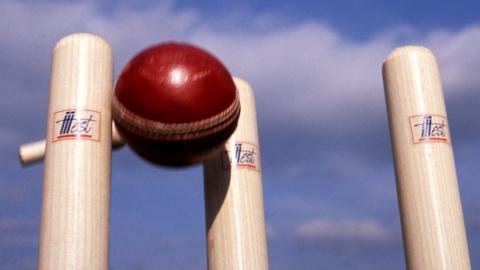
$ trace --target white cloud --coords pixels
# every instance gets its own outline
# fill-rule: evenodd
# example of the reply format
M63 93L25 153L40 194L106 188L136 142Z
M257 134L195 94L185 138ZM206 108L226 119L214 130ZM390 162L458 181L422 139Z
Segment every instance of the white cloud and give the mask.
M2 26L0 32L4 38L0 42L0 46L6 53L0 56L9 60L16 67L30 71L41 72L48 76L50 55L54 45L62 36L76 32L90 32L101 35L107 39L114 49L117 63L119 59L125 60L138 50L157 42L168 39L180 39L188 34L190 28L197 25L196 14L190 11L181 11L173 12L170 2L160 3L151 8L135 9L126 4L118 6L108 14L102 12L99 5L96 1L69 2L50 2L40 1L36 2L2 1L0 5L0 22Z
M315 243L354 243L358 242L365 243L384 243L389 242L395 237L380 223L373 219L327 219L317 218L298 225L295 230L295 237L302 242Z
M246 78L256 91L259 117L265 127L272 130L275 136L298 136L281 141L312 145L329 142L315 141L319 136L355 136L367 126L375 133L375 126L387 124L378 122L378 115L385 116L381 68L382 61L405 35L414 43L426 45L438 56L447 98L460 98L465 94L479 98L480 79L477 68L480 62L480 25L473 25L457 31L434 30L425 34L419 34L409 27L398 27L364 41L354 41L320 21L284 23L281 17L259 14L229 14L217 21L201 18L195 10L173 10L171 1L144 8L132 8L123 1L107 12L101 10L96 1L59 2L6 0L0 2L0 75L1 94L0 111L3 117L0 121L0 153L13 153L20 140L33 138L31 132L43 137L47 103L51 50L57 40L67 34L80 31L92 32L107 38L114 50L117 74L130 57L139 50L154 43L173 39L192 42L213 52L229 67L233 74ZM389 243L398 237L377 220L368 218L352 219L331 219L315 218L298 225L293 234L300 242L317 243ZM310 201L290 191L290 196L285 196L285 207L278 207L287 218L292 217L288 213L301 212L303 217L322 212L333 216L338 207L346 215L353 211L349 208L335 206L333 201ZM358 169L375 168L359 153L340 152L333 155L322 155L324 165L349 177ZM290 169L291 179L303 179L295 177L312 168L319 169L317 159L307 163L297 162L289 168L280 168L279 175ZM29 221L0 219L0 231L7 231L15 225L27 227ZM0 195L10 202L24 196L23 190L16 189L9 199L0 185ZM283 228L270 223L267 227L270 239L276 237ZM248 20L248 31L236 27ZM356 169L343 170L346 160ZM304 140L300 135L308 132L316 134ZM362 137L360 143L373 139L369 137ZM2 162L14 158L9 154ZM379 195L385 191L377 187Z
M480 77L477 72L480 61L480 52L478 48L480 44L480 25L473 25L457 32L449 32L440 30L434 31L427 36L424 41L427 46L430 47L437 56L440 64L445 91L449 95L458 95L465 94L465 91L479 90L480 86Z
M262 119L267 119L270 125L285 125L284 121L293 120L304 129L336 127L338 132L356 130L369 122L372 114L385 114L381 70L382 59L397 45L398 36L413 31L404 27L392 29L392 33L380 34L366 41L356 42L339 34L333 29L320 22L304 22L275 28L270 26L282 20L271 16L251 15L251 31L245 32L234 27L239 21L224 19L225 28L219 28L217 22L202 20L194 10L174 11L171 2L162 3L146 8L132 8L128 4L122 3L106 15L94 1L70 3L62 3L3 1L0 5L1 15L0 24L8 26L0 28L1 40L0 47L5 53L0 56L8 63L11 76L6 76L3 80L10 80L10 85L20 89L9 90L10 98L34 111L41 108L33 97L22 93L34 93L34 97L47 96L50 51L55 41L65 34L78 31L89 31L102 35L113 45L118 70L137 51L154 43L172 39L191 41L214 52L224 61L233 72L249 80L256 90ZM480 43L480 26L472 26L459 32L434 31L416 38L414 42L431 46L440 58L448 93L453 95L467 88L480 88L480 77L475 75L475 67L480 61L480 54L476 49ZM349 125L338 124L353 116L357 119ZM20 92L20 98L13 96L13 92Z
M165 39L174 39L183 37L189 32L189 28L195 25L195 13L188 11L173 12L169 2L159 4L153 8L131 9L126 5L120 5L109 14L103 13L96 1L71 2L24 1L0 1L0 34L2 38L0 42L0 60L2 64L0 68L0 80L2 99L0 99L0 113L3 117L0 121L0 149L1 153L0 161L14 160L16 149L20 143L24 143L28 140L37 140L44 136L48 101L51 51L54 45L62 36L76 32L90 32L98 34L110 41L115 53L115 59L118 73L120 68L132 54L146 46Z

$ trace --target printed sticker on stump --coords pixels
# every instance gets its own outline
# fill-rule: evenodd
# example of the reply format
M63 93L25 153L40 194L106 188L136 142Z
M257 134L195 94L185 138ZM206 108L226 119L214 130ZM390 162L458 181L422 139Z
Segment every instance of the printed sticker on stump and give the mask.
M236 142L229 145L229 149L224 153L223 158L223 168L226 170L234 168L237 169L247 169L259 171L260 170L259 161L259 149L257 145L249 143L241 142Z
M70 110L65 110L54 112L53 133L53 142L56 142L64 140L83 140L100 141L100 112L92 110L77 110L74 109Z
M422 115L414 116L410 117L410 125L412 133L413 143L415 144L433 142L437 142L450 143L450 135L447 118L444 116L430 114L428 115Z

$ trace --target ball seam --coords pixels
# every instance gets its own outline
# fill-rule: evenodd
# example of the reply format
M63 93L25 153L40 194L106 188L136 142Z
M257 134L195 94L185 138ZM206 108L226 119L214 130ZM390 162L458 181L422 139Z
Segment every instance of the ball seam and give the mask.
M192 122L182 123L168 123L147 119L134 113L127 108L117 99L116 95L112 95L112 115L115 121L121 126L129 132L135 133L150 139L171 141L180 140L188 140L201 138L221 130L235 121L240 113L240 103L237 89L235 92L235 98L231 105L226 109L219 113L206 119Z

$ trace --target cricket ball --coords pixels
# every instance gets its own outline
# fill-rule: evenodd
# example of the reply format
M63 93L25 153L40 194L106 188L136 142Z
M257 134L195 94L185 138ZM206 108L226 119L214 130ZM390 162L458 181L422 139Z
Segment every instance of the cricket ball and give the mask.
M182 166L191 165L205 160L222 149L224 143L236 128L240 112L240 106L238 94L231 75L222 63L211 54L201 49L191 45L179 43L164 43L146 49L134 56L124 68L116 84L112 100L112 115L119 131L131 148L141 156L149 161L166 166Z

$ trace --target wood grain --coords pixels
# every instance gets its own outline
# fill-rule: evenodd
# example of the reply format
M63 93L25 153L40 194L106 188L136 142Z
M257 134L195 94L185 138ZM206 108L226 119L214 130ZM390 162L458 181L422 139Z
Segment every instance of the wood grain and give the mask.
M259 146L254 95L250 86L244 80L233 78L240 96L241 112L238 127L230 139L226 142L224 150L218 156L204 163L205 194L208 248L208 270L215 270L263 270L268 269L267 249L261 174Z
M58 42L53 51L51 82L48 118L45 166L43 188L38 270L73 270L77 269L104 270L108 269L108 243L111 154L111 112L110 105L112 85L112 54L110 46L100 37L84 33L67 36ZM70 127L71 133L66 133L62 139L55 128L61 123L59 117L69 111L75 111L75 120L82 113L85 118L90 112L93 116L91 124L98 124L97 129L91 129L89 133L80 133L82 125L77 120ZM78 136L70 139L69 135Z
M448 123L438 65L432 53L426 48L414 46L407 46L396 49L388 56L383 65L383 76L394 157L397 186L407 266L411 270L462 270L471 269L463 216Z

